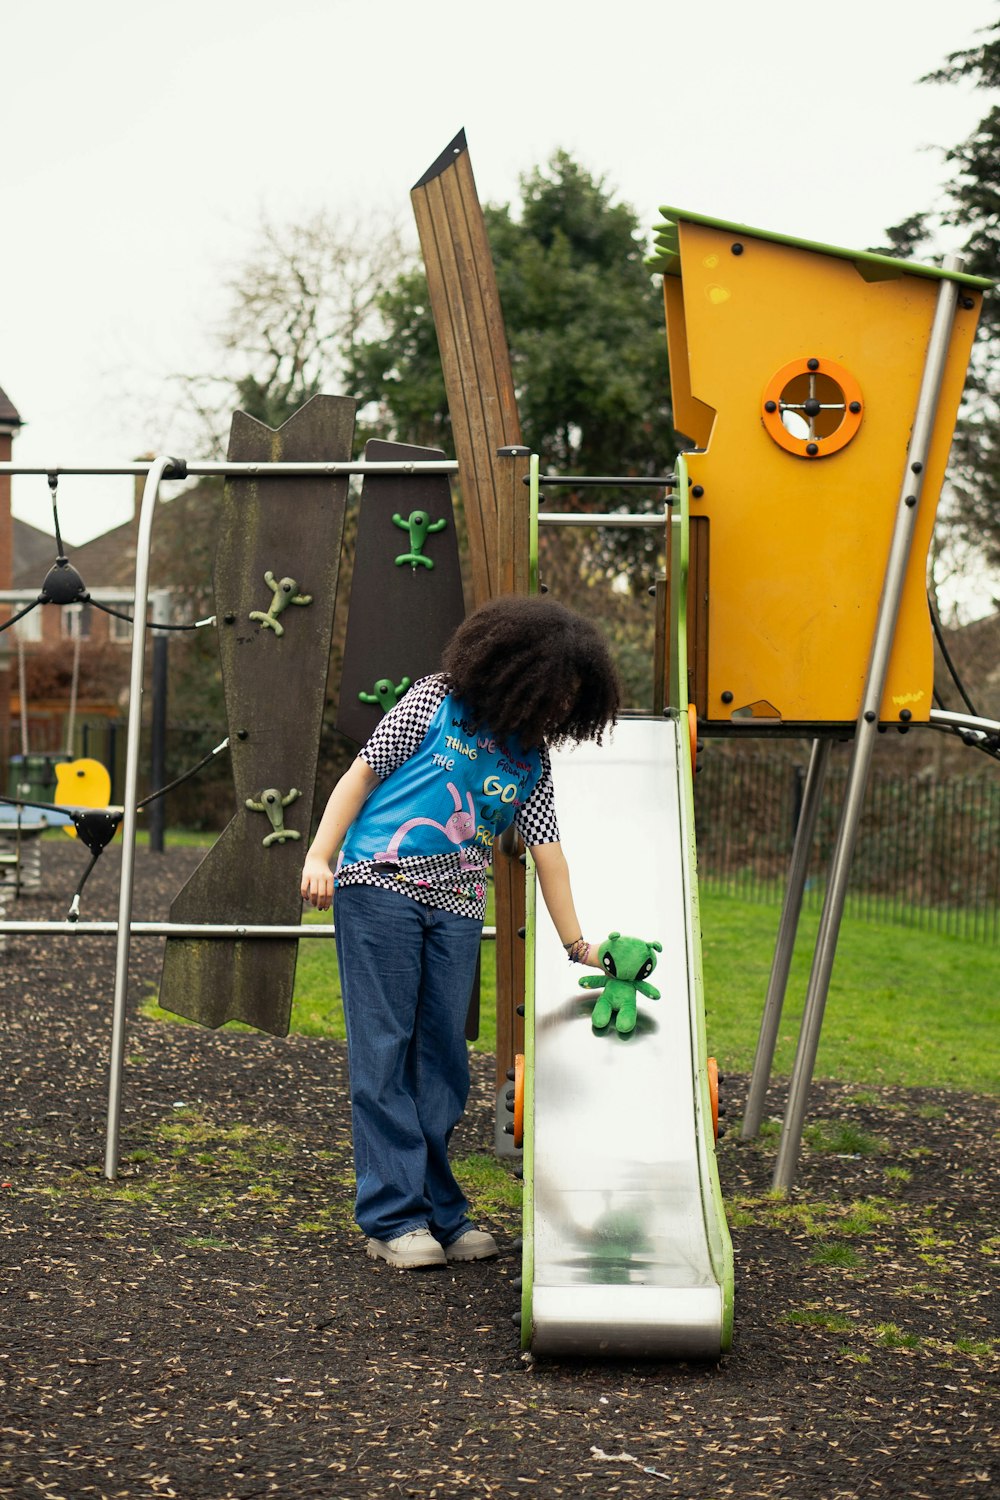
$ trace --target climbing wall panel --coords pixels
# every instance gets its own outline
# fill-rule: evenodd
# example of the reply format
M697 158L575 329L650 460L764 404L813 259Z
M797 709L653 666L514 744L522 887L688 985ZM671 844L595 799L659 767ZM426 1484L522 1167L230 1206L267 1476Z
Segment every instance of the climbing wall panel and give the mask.
M236 803L234 818L171 905L171 922L294 925L301 919L300 872L310 832L342 539L347 478L258 476L227 481L222 502L214 577L217 623ZM213 1028L235 1018L278 1036L288 1033L298 940L170 938L166 944L160 994L162 1007ZM242 413L234 415L228 457L239 462L322 462L351 459L356 402L347 398L316 396L276 432Z

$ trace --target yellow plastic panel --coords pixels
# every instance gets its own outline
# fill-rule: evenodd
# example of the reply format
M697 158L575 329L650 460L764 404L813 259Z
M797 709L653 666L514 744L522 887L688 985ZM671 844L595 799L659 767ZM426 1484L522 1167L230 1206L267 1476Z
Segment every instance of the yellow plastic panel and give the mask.
M679 226L681 277L665 277L669 348L679 428L708 450L689 455L693 514L710 517L708 703L698 706L709 721L759 722L763 703L787 722L853 722L858 714L939 282L905 272L890 280L864 280L851 260L681 220ZM915 721L926 720L932 705L932 640L925 596L926 563L935 512L981 301L980 292L961 286L958 295L974 304L958 310L928 462L881 714L889 722L908 708ZM792 361L829 359L850 373L863 395L863 415L856 432L837 452L808 458L785 450L764 430L762 400L776 374Z
M663 283L665 300L672 411L675 429L697 447L707 447L710 438L715 412L691 395L689 359L682 284L679 277L665 276Z

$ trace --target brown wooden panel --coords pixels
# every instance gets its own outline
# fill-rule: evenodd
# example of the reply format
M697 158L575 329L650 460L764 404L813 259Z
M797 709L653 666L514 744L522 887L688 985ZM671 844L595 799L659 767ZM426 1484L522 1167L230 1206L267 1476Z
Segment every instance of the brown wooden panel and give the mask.
M522 461L498 456L498 448L520 444L520 431L509 352L491 252L464 135L459 133L410 193L426 266L430 299L438 337L459 471L459 483L467 521L476 605L505 592L526 591L528 580L528 492L518 483L526 468ZM524 951L517 929L524 924L524 870L518 861L497 852L494 867L497 938L497 1080L500 1085L524 1034L515 1008L523 1001ZM513 486L525 491L518 506Z
M437 180L448 221L453 227L453 250L458 289L468 316L471 352L475 373L475 387L468 390L468 404L482 433L483 456L490 460L490 471L495 471L496 448L508 441L511 417L519 434L516 414L504 410L503 391L505 380L509 387L509 363L492 260L466 152L456 160L455 168Z
M451 233L440 192L430 183L425 190L413 192L414 210L425 261L429 295L436 326L456 454L460 467L459 484L467 525L476 604L493 596L492 566L495 549L495 513L484 477L472 457L483 440L475 425L476 396L473 390L471 411L467 388L470 377L476 376L466 311L461 299L451 297L450 290L457 282Z
M448 236L437 238L454 325L463 327L466 340L462 347L462 396L468 432L469 451L477 456L474 471L488 549L495 548L495 499L489 455L498 427L491 419L491 410L495 405L495 373L482 306L482 288L475 276L474 218L470 220L461 197L456 166L427 185L427 194L437 219L448 226ZM463 463L459 452L461 477L471 467ZM490 574L496 592L492 555Z
M497 576L497 488L509 482L508 460L497 458L497 448L521 442L510 359L491 253L463 133L459 134L410 194L425 261L451 416L462 495L468 521L477 605L500 592Z
M439 474L365 476L358 514L358 527L336 728L360 744L366 741L382 717L382 706L361 700L360 693L371 695L376 681L389 678L395 687L439 670L443 648L465 614L458 546L448 475ZM397 513L404 520L419 509L436 525L443 520L443 529L428 533L422 552L432 566L395 562L408 553L409 537L392 519ZM371 462L430 461L444 457L440 450L375 440L367 442L364 459Z
M525 480L529 471L530 450L519 446L500 451L511 455L500 460L507 465L506 477L501 471L497 484L497 547L498 555L497 578L500 593L527 593L529 586L529 538L530 506L528 490Z
M259 477L227 482L221 509L214 579L220 650L237 813L171 906L171 921L294 925L301 919L300 872L310 833L348 479ZM167 1009L214 1028L235 1018L278 1036L287 1034L298 944L295 939L233 941L171 938L166 943L159 1001ZM356 402L346 398L316 396L276 432L238 411L233 418L228 457L245 462L348 460L351 456ZM290 604L273 617L281 632L250 614L267 615L273 596L264 572L297 581L299 597L311 596L309 604ZM246 807L272 787L286 797L294 787L299 794L282 813L282 825L299 837L263 842L276 832L267 813Z

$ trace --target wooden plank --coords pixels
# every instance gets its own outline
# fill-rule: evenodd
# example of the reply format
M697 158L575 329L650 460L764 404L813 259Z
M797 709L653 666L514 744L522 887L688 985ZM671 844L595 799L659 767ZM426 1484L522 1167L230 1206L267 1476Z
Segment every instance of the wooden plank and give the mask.
M495 338L496 324L487 311L490 281L495 285L492 260L485 238L485 227L481 213L475 214L478 204L466 153L457 162L455 168L438 179L434 186L440 191L444 210L452 230L452 242L458 289L468 319L474 382L467 391L467 400L482 436L482 446L477 448L477 459L489 472L490 486L495 495L497 475L496 448L519 438L519 424L514 424L515 437L511 437L509 424L505 426L500 394L505 372L509 374L508 353L505 340ZM463 185L459 162L464 163L466 180ZM498 307L499 299L496 293L493 301Z
M529 586L529 550L530 506L528 489L525 481L529 472L530 452L524 447L512 447L499 450L505 456L498 459L497 488L497 545L498 557L497 576L500 593L527 593Z
M459 486L466 519L473 573L474 596L476 605L493 596L491 565L495 543L492 531L493 520L488 502L480 494L479 471L472 459L475 447L465 388L465 374L474 369L464 308L460 303L453 305L448 293L447 277L454 279L454 259L448 252L449 227L428 191L413 193L414 210L425 261L429 295L437 332L456 454L460 468Z
M513 491L524 471L517 462L496 456L499 447L521 444L520 430L509 352L491 252L464 135L461 131L413 188L411 198L426 265L430 300L438 335L469 538L476 605L501 593L528 590L528 510L526 489L521 504ZM523 1042L523 1028L515 1008L523 1002L524 950L517 929L524 924L524 871L516 858L495 854L494 877L497 940L497 1088Z
M470 501L474 495L482 531L490 598L497 594L496 567L496 501L490 452L496 434L488 420L482 387L483 365L481 342L485 329L477 315L478 289L470 286L465 258L467 226L462 215L456 214L453 194L447 193L441 178L427 184L428 202L438 224L448 231L437 235L443 285L447 294L457 362L458 392L448 391L449 406L453 413L457 407L462 413L462 446L456 433L456 457L459 463L459 481L463 489L471 480Z
M215 597L236 806L236 815L171 905L171 921L294 925L301 919L300 872L310 833L348 479L258 477L227 482L221 510L215 571ZM213 1028L235 1018L278 1036L288 1032L298 942L294 939L170 939L166 942L159 1000L163 1007ZM355 401L318 395L276 432L240 412L233 419L228 457L245 462L345 460L352 456ZM310 600L275 611L276 593L263 577L267 570L277 579L295 578L298 598ZM274 788L284 797L298 793L280 813L281 828L274 827L263 793Z
M480 206L469 156L466 150L455 159L454 183L466 225L474 279L473 284L479 294L486 331L485 343L492 365L492 380L490 384L497 402L496 446L520 441L520 424L511 370L510 355L492 252Z
M500 592L496 576L497 485L507 484L506 460L497 460L496 448L521 442L509 352L491 253L463 133L459 134L410 193L427 269L430 300L438 334L472 552L477 605Z

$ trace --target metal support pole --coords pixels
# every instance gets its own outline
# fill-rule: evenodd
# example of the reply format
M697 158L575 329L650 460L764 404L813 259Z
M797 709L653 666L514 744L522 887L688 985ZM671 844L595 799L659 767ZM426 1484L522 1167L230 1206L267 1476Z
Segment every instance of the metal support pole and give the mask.
M957 304L959 284L949 276L940 282L893 532L846 789L806 999L773 1182L775 1190L788 1191L794 1183L810 1089L867 781L926 465ZM943 262L946 270L960 269L961 257L949 257Z
M163 477L172 482L182 482L192 477L281 476L301 475L334 476L361 474L400 474L458 473L458 460L367 462L272 462L186 461L172 458L170 472ZM0 463L0 475L91 476L141 476L150 474L157 461L104 465L27 465L10 462Z
M538 522L542 525L561 527L578 527L594 529L662 529L664 525L664 513L629 515L613 513L591 513L547 512L538 514Z
M311 940L335 938L334 923L292 925L151 922L137 921L130 924L131 935L142 937L187 937L200 939L213 938L229 941L247 938ZM118 921L0 920L0 935L20 935L63 936L76 941L88 936L117 936ZM481 932L482 941L496 941L496 927L485 926Z
M167 700L168 688L168 632L155 627L168 622L169 608L169 594L163 590L155 590L152 597L152 685L150 762L151 789L154 793L167 783L166 762ZM160 854L164 853L165 803L163 798L156 798L149 805L147 819L150 851Z
M830 739L818 738L813 741L801 807L788 874L786 889L741 1132L741 1140L755 1139L760 1127L773 1061L817 821L830 753Z
M149 586L149 569L152 522L161 480L174 461L163 455L150 465L143 490L136 546L136 563L125 778L124 793L123 842L119 894L117 945L109 1074L108 1108L104 1176L113 1181L117 1174L122 1079L127 1011L127 989L137 816L137 788L141 730L146 620Z

